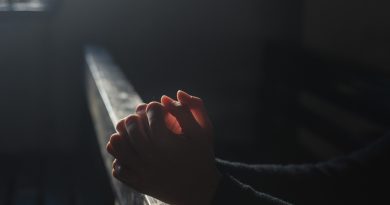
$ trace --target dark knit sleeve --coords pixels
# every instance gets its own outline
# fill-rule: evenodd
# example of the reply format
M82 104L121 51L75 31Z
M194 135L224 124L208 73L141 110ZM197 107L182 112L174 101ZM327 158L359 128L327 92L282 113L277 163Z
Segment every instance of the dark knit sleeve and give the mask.
M234 178L260 192L269 194L273 196L293 203L302 205L307 204L374 204L374 202L383 200L390 202L387 191L379 187L390 185L389 174L390 172L388 164L390 157L390 137L388 134L369 146L351 154L327 161L313 164L291 165L251 165L226 161L217 159L217 166L221 172L233 176Z
M251 187L247 185L243 184L233 177L228 175L224 174L221 179L213 200L212 205L224 205L231 204L260 205L288 205L288 203L264 193L259 192L255 190Z

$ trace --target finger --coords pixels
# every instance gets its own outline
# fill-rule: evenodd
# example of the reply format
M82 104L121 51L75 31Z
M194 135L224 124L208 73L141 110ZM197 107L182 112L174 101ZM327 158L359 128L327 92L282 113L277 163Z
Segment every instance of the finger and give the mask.
M111 154L113 156L117 155L117 154L112 145L109 141L106 146L106 148L107 152Z
M112 155L116 158L123 160L127 154L126 154L129 150L126 141L120 134L116 133L112 135L111 135L110 139L108 143L110 146L110 151L112 151Z
M184 105L179 102L175 101L167 96L163 96L162 99L161 99L164 105L167 109L177 120L184 133L193 133L197 128L198 130L199 126L197 122L191 112L188 106Z
M168 134L171 131L167 128L166 124L165 119L168 113L163 106L163 105L157 102L152 102L150 103L149 103L146 109L146 112L149 123L151 133L151 137L154 137Z
M137 115L131 115L125 119L127 132L129 137L129 140L131 144L139 154L143 153L148 150L150 143L148 138L146 134L142 128L141 120L139 116Z
M136 108L136 113L140 111L145 111L147 106L147 104L143 103L139 104Z
M128 136L125 124L125 119L121 119L117 124L116 126L116 130L120 135L124 137L128 137L127 134Z
M112 166L112 175L119 180L132 187L138 187L139 185L139 183L137 179L138 178L136 174L133 169L131 169L123 165L119 160L115 159Z
M180 103L187 105L188 105L194 117L199 124L202 128L212 128L212 124L210 119L204 106L203 100L198 97L192 96L183 91L179 90L177 94L177 97Z
M138 155L137 157L135 150L129 145L131 144L119 134L115 132L110 138L109 142L111 149L113 152L111 154L122 162L129 166L134 166L138 160L137 161Z
M182 134L182 129L179 124L176 118L172 115L168 109L167 108L168 114L168 115L166 119L166 123L170 131L176 134ZM164 94L161 98L161 102L164 106L166 109L168 105L169 107L169 103L173 102L174 100L169 97L165 95Z
M142 128L146 134L147 135L151 134L150 133L150 129L148 119L146 114L146 110L147 104L143 103L143 104L138 105L136 109L136 115L137 113L140 117L141 122L142 126Z

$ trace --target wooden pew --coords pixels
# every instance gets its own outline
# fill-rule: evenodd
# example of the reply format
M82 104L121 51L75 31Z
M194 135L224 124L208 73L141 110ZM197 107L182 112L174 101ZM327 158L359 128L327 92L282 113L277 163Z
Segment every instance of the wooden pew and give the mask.
M106 168L107 174L111 181L113 191L116 196L117 203L121 205L149 205L166 204L149 196L141 194L112 177L111 173L113 157L106 151L106 145L111 134L115 132L115 124L121 119L134 112L137 105L143 102L130 83L125 77L118 66L114 62L108 52L103 49L98 47L88 46L85 50L86 72L86 89L89 106L93 121L103 160Z

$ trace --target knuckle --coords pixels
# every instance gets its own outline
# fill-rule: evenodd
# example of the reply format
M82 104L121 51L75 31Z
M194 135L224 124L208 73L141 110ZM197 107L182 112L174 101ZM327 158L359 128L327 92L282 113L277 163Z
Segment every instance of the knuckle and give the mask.
M121 140L121 136L118 134L114 134L112 135L111 136L109 142L111 144L114 146L118 144Z
M137 132L139 128L140 116L136 115L133 115L129 116L126 120L126 128L130 136L131 135L137 133Z
M119 132L123 131L124 127L125 120L123 119L119 121L116 126L116 130Z
M111 141L113 137L114 138L118 135L120 135L118 133L114 133L110 135L110 139Z
M163 105L160 103L154 101L152 102L147 105L146 112L148 112L152 110L155 111L161 111L163 109Z
M131 114L133 115L129 115L125 120L126 127L127 126L130 124L135 122L139 120L140 116L137 114Z
M141 112L145 110L147 106L147 104L143 103L141 104L139 104L136 108L136 112Z
M112 146L110 142L109 141L106 145L106 150L111 153L112 151Z

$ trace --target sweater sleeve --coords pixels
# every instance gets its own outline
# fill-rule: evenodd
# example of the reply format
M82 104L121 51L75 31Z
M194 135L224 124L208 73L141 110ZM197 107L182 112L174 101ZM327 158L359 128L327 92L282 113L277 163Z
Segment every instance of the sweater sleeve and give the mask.
M221 179L212 203L214 205L240 204L253 205L288 205L290 204L267 194L262 193L255 190L251 187L240 182L233 177L229 175L224 174Z
M385 189L380 189L381 185L387 186L390 183L389 176L390 171L387 165L390 155L390 136L387 135L366 148L365 148L354 153L331 160L314 164L292 165L251 165L217 160L217 164L221 172L233 176L242 183L246 184L261 192L298 204L370 204L381 200L390 201L386 197Z

